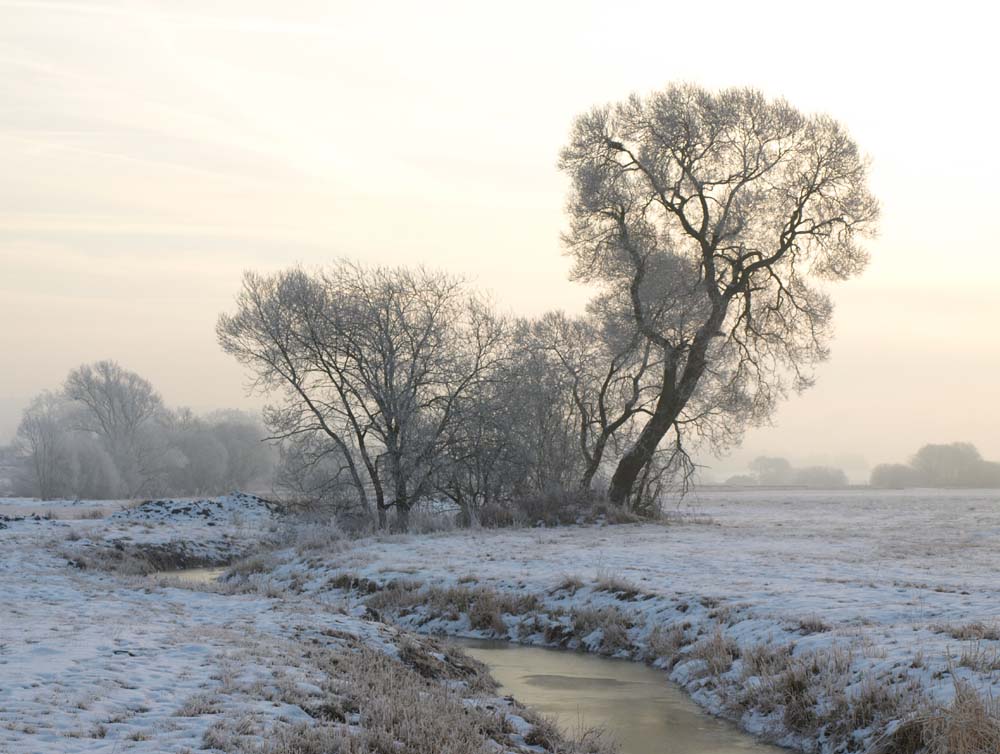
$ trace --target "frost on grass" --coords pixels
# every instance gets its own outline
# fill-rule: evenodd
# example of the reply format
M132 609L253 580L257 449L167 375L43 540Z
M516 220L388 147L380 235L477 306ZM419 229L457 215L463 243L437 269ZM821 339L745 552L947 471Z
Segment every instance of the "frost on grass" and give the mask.
M510 700L496 697L496 686L482 665L435 639L391 627L337 599L316 598L319 591L350 590L370 596L383 588L372 579L325 575L325 559L341 553L351 563L366 560L347 550L332 527L313 527L314 534L263 516L260 530L247 524L247 517L204 516L184 505L162 520L20 517L7 523L0 541L0 567L4 587L0 595L0 750L6 754L60 754L83 751L292 753L315 752L542 752L603 752L592 733L581 744L537 732L547 725ZM231 565L223 581L196 583L146 573L160 544L171 541L230 560L247 551L252 555ZM484 626L500 611L533 602L473 591L448 595L467 610L478 604ZM101 563L71 563L70 546ZM552 748L539 749L525 740L551 738ZM289 569L290 558L306 568ZM128 536L129 548L114 546Z
M944 721L969 708L968 699L1000 697L1000 633L997 629L994 574L1000 567L1000 558L989 533L1000 529L1000 502L994 492L747 491L698 494L703 526L574 527L558 529L460 532L423 539L362 542L366 562L350 566L351 579L367 586L354 597L380 614L416 631L495 637L641 659L664 668L707 709L733 718L750 731L801 750L828 752L863 751L912 720ZM346 563L351 550L324 566L336 574ZM995 721L995 708L983 701L984 718Z

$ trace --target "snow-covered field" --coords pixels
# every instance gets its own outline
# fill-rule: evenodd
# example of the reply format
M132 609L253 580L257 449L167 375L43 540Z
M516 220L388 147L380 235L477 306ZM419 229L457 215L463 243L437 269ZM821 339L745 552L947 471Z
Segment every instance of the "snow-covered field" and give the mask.
M870 744L910 710L901 698L948 703L959 681L1000 697L1000 495L995 491L709 491L698 493L670 524L572 527L386 536L332 544L314 536L307 548L285 546L288 526L268 510L231 497L181 512L174 503L122 511L106 519L70 518L53 505L53 519L24 517L28 501L0 501L0 745L0 753L201 749L207 730L236 715L252 737L278 721L308 720L309 699L321 698L322 678L302 657L303 645L341 646L346 635L392 654L401 634L374 617L373 609L408 629L466 635L506 635L519 641L565 645L655 661L707 708L739 719L745 728L802 748ZM204 561L273 548L228 589L200 591L144 577L75 569L67 562L98 551L168 546ZM805 681L806 717L789 714L792 699L777 704L769 693L777 675L795 670L777 657L801 658L825 684L818 692ZM872 714L849 713L857 734L814 736L815 723L835 719L837 693L855 706L871 700ZM473 619L454 600L489 593L502 594L500 623Z
M294 527L244 495L205 501L161 501L122 510L104 521L65 515L90 504L45 503L55 518L25 515L26 501L0 501L0 754L87 752L299 751L296 736L320 735L328 747L358 728L366 709L333 718L328 706L353 694L331 675L329 660L362 650L395 660L408 655L458 675L451 683L461 698L464 669L432 644L421 645L403 631L363 617L364 609L351 610L343 601L321 600L273 590L256 574L247 574L238 587L193 584L159 576L131 576L72 565L100 561L96 551L170 547L170 552L216 559L273 545L275 533L295 537ZM532 728L510 702L469 691L470 703L504 711L511 752ZM328 546L321 528L313 526L307 547Z
M791 746L807 749L817 744L815 722L837 717L831 706L844 702L864 710L850 713L857 731L845 737L830 730L819 733L824 748L870 745L916 705L949 703L961 681L987 696L1000 697L1000 496L996 491L889 491L713 490L697 494L674 524L460 532L365 541L328 562L330 569L386 584L394 579L419 581L437 588L485 586L514 595L539 595L543 607L504 617L507 635L522 642L558 644L658 661L708 709L738 719L745 728ZM815 708L799 720L767 693L795 669L776 662L772 677L758 671L770 656L785 652L815 666L816 687L801 690ZM400 624L424 631L493 636L496 629L473 630L467 614L429 609L404 599L402 610L390 610ZM611 609L624 618L625 637L608 643L599 629L585 637L573 636L573 609ZM323 583L324 574L312 564L295 561L277 572L312 579L307 589ZM682 647L656 648L656 628L683 627ZM713 667L721 646L731 657ZM566 629L552 631L552 621Z

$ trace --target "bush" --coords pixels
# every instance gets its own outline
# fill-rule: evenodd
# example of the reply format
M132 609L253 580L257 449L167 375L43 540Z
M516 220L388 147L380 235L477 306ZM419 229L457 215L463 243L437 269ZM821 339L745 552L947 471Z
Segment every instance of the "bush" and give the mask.
M918 486L920 482L919 475L913 467L905 464L880 464L872 470L870 478L870 486L884 489L895 488L904 488Z
M793 476L793 484L814 488L819 488L823 489L843 487L847 486L848 480L844 471L838 468L822 466L814 466L795 469Z

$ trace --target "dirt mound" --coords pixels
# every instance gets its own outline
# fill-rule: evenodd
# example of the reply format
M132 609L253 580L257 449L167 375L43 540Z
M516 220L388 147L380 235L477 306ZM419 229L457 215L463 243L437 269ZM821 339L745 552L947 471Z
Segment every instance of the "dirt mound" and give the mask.
M281 513L281 508L277 504L259 497L245 493L236 492L222 497L203 499L159 499L146 501L132 508L119 511L111 516L111 520L118 521L159 523L176 522L187 520L203 523L209 526L243 521L249 523L272 519Z

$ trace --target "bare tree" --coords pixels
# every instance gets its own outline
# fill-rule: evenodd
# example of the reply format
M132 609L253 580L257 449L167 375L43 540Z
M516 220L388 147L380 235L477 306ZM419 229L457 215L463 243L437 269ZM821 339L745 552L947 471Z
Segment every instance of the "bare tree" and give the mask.
M15 450L25 467L29 481L29 489L41 499L50 499L65 493L65 477L70 454L64 425L67 408L65 399L60 395L47 391L36 396L24 411L16 433Z
M527 412L523 410L522 388L524 384L511 379L517 360L513 352L500 369L479 384L476 390L467 392L456 405L456 419L450 430L443 460L435 477L435 490L459 507L461 523L472 525L480 521L480 514L484 507L492 505L499 508L507 505L516 493L524 488L530 465L525 449L522 421Z
M481 298L468 292L460 279L422 269L366 267L343 261L313 275L297 269L271 276L246 274L235 314L220 317L217 334L224 349L255 371L258 386L270 392L281 390L285 400L266 414L278 437L290 438L306 433L321 433L338 450L362 499L372 490L380 525L385 526L387 508L395 508L398 527L407 528L410 507L432 489L435 472L443 460L461 398L476 388L500 358L505 326Z
M559 311L545 315L533 325L534 347L549 353L557 366L565 376L576 413L575 421L578 431L578 447L583 460L583 469L579 479L580 489L588 490L603 461L610 442L623 436L630 425L655 397L655 385L650 386L648 376L654 368L650 343L634 332L622 332L618 323L599 312L571 319Z
M684 433L701 433L720 442L732 441L743 427L768 415L789 384L800 389L810 384L810 366L825 357L832 308L828 298L812 281L846 279L862 271L868 258L856 240L872 232L879 208L867 187L867 163L842 127L828 116L804 116L781 100L770 101L754 90L734 89L713 93L695 86L671 86L660 92L593 110L577 119L559 165L573 181L568 207L571 223L564 239L576 279L602 285L601 305L630 315L635 330L656 349L659 368L656 402L636 439L619 460L608 491L612 501L625 504L665 436L674 431L676 445Z
M82 366L70 372L65 382L64 394L82 407L75 429L93 433L102 439L123 480L122 494L131 497L148 490L162 470L160 465L163 455L160 439L147 431L153 421L163 410L163 401L148 380L110 360L106 360Z
M753 459L749 464L749 469L756 475L757 483L764 485L780 485L789 484L793 475L793 467L787 459L782 457L760 456Z

